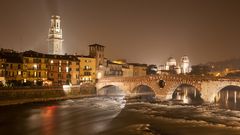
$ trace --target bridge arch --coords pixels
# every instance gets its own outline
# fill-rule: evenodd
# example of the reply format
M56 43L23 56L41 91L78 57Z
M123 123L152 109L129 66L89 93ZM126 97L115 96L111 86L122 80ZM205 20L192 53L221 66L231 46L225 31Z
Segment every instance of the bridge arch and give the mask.
M142 100L143 101L153 101L155 99L155 95L156 95L153 89L154 88L150 88L152 87L144 84L140 84L140 85L135 86L131 91L132 98L133 97L137 98L136 97Z
M240 87L240 82L236 82L224 81L217 81L215 82L211 82L208 84L207 82L203 82L201 88L202 86L202 92L201 92L206 100L205 101L212 103L213 103L217 100L215 98L217 97L219 92L225 88L230 87Z
M98 90L97 94L101 96L104 96L102 95L107 96L125 96L126 94L124 90L120 87L115 85L107 85L103 87Z
M201 93L197 86L193 85L195 84L187 83L181 83L179 84L175 84L173 88L171 89L170 90L168 96L168 100L178 101L178 102L186 104L199 104L203 103L203 99L201 97Z
M185 85L194 87L199 90L198 86L194 85L196 84L185 82L179 82L181 83L177 82L173 82L175 83L171 83L169 87L166 89L168 89L165 100L171 100L172 98L172 96L176 89L182 85ZM168 85L168 83L165 84Z
M226 86L220 90L219 90L214 99L215 103L218 103L221 107L225 108L230 109L240 110L240 86L233 85L229 85L227 86Z

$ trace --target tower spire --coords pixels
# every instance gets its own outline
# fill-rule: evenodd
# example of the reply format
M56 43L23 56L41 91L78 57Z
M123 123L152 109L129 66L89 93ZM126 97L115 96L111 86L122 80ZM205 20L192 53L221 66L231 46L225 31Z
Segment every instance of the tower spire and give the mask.
M62 29L60 23L61 23L60 16L54 15L52 16L51 17L51 22L48 35L48 53L51 54L56 54L60 55L63 54L62 49L62 44L63 40L62 35Z

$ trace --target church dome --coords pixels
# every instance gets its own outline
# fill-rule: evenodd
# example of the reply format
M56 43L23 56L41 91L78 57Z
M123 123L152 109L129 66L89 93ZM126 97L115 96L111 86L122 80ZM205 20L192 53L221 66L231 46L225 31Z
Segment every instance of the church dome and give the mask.
M169 57L167 61L167 65L170 66L176 66L177 64L176 59L172 57Z

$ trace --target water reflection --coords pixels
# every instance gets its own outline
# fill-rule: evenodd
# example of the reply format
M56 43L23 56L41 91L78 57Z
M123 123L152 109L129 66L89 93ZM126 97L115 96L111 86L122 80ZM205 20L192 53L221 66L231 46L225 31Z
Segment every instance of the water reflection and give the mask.
M167 104L143 102L133 102L125 101L124 97L117 97L101 97L78 99L62 101L51 103L28 104L19 106L0 108L1 117L0 118L0 134L3 135L10 134L25 135L29 134L44 135L92 135L96 134L101 135L126 135L130 134L149 135L157 134L166 135L188 135L192 134L197 135L220 135L239 134L240 128L240 116L239 111L233 111L224 109L220 109L211 106L203 105L194 106L190 105L171 105ZM228 100L231 96L231 92L228 92ZM236 91L236 97L240 94ZM238 104L238 97L236 101ZM189 91L185 94L188 95Z
M215 102L222 108L236 110L240 110L240 87L236 86L228 86L219 91L216 97L215 98Z
M123 90L116 86L112 85L109 85L104 87L98 91L98 95L105 96L110 96L119 95L117 96L123 95L124 97L125 94Z
M148 102L154 102L155 100L155 94L153 90L148 86L144 85L140 85L136 87L135 87L132 92L133 94L132 99L135 99L139 101Z
M186 84L183 84L178 87L177 88L174 92L172 96L172 100L177 103L188 104L202 104L203 102L202 98L201 100L201 95L200 93L194 86Z
M57 107L55 106L48 106L43 108L42 107L41 117L42 121L41 125L42 123L42 133L47 135L51 135L55 134L54 130L55 122L56 124L55 120L56 112Z

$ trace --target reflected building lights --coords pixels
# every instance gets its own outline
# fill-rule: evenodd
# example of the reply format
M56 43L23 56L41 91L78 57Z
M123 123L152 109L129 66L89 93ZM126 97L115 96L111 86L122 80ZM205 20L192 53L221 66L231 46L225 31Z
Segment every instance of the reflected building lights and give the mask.
M237 101L237 91L234 91L234 102L236 105Z

